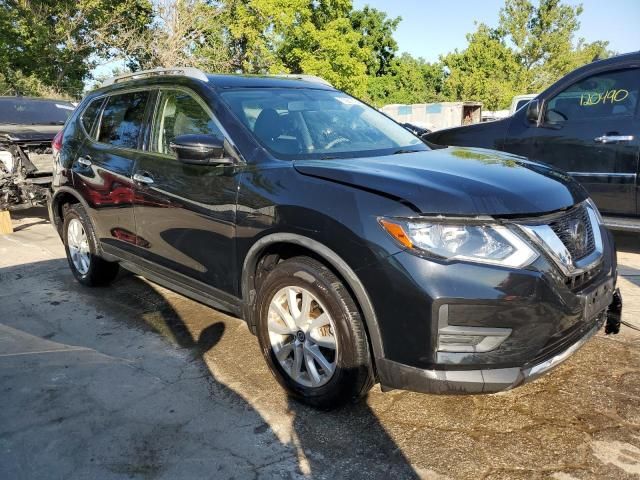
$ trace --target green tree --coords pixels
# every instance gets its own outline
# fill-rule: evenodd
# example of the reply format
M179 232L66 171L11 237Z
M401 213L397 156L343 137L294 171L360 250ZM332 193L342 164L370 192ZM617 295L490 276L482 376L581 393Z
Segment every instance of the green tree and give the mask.
M387 18L387 14L369 6L365 6L362 10L355 10L351 12L350 17L353 28L360 33L361 37L359 44L360 47L369 49L371 53L371 57L367 62L367 73L371 76L381 76L386 74L389 70L398 48L397 43L393 37L395 31L401 20L401 17Z
M366 83L367 63L372 57L371 50L362 42L362 34L353 27L349 16L352 11L352 0L220 0L209 5L220 16L224 39L230 60L230 70L246 73L304 73L322 76L336 86L356 94L364 94Z
M210 7L216 9L221 17L226 45L229 53L231 70L246 73L271 73L287 71L279 57L278 51L285 35L295 25L299 11L301 16L308 17L307 1L303 0L221 0Z
M360 47L361 34L354 30L349 19L341 15L332 19L328 12L317 13L313 7L306 18L300 15L298 23L287 34L278 52L285 67L292 73L301 73L317 75L325 79L337 87L358 96L364 95L366 91L367 75L367 62L371 57L371 51L366 47Z
M18 93L37 93L41 85L76 97L81 93L85 79L98 58L109 58L117 54L113 46L115 40L124 30L142 32L151 20L152 9L150 0L42 0L38 1L20 0L0 0L0 66L6 86Z
M589 43L580 37L574 44L574 38L580 26L579 17L583 11L583 7L563 4L560 0L540 0L536 7L530 0L505 0L505 6L501 9L498 30L501 36L511 43L517 59L527 71L530 90L539 91L576 68L599 58L605 58L611 54L607 49L608 42L598 41Z
M525 69L520 63L516 55L506 44L500 33L481 23L473 34L466 35L469 43L466 49L460 52L455 51L441 58L448 72L443 89L446 96L452 101L471 100L482 101L486 109L493 110L507 107L514 95L525 92L527 88L527 78Z
M467 36L469 43L467 48L461 52L455 51L441 58L448 74L444 84L444 94L453 100L480 100L489 109L506 108L515 94L534 93L542 90L576 68L599 58L606 58L610 53L607 49L607 42L598 41L590 43L581 38L574 40L580 25L578 18L582 12L582 7L563 4L560 0L542 0L536 5L530 0L506 0L500 15L499 25L495 30L483 24L479 25L475 32Z
M378 106L391 103L409 104L416 103L425 103L444 100L443 91L444 72L441 64L435 63L428 63L420 58L416 59L409 54L405 53L392 61L386 74L378 77L369 77L367 96L370 101Z

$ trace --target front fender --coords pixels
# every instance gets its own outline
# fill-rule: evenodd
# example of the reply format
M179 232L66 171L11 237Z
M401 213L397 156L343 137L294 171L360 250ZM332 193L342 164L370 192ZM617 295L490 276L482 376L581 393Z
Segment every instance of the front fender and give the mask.
M375 359L384 358L384 350L377 319L371 300L362 283L353 269L335 252L321 243L308 237L291 233L273 233L263 237L254 244L246 255L243 266L241 284L243 301L243 311L244 317L250 326L256 325L254 316L256 295L255 274L258 261L267 247L277 244L288 244L300 246L312 251L333 267L341 276L354 294L363 314Z

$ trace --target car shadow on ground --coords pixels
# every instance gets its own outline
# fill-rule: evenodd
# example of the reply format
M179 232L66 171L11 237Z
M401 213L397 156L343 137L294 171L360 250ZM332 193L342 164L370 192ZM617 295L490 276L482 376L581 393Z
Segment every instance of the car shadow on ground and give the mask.
M329 412L319 411L290 398L287 402L286 411L292 419L292 433L287 446L294 449L299 463L298 468L301 473L312 478L375 478L418 479L417 475L397 444L393 441L365 401L357 402ZM162 315L155 315L152 321L143 319L153 330L171 339L181 348L189 350L191 357L211 372L211 380L225 387L227 398L233 397L233 402L242 402L247 410L255 410L253 405L232 389L224 385L224 381L208 368L218 355L213 354L214 360L206 357L222 339L228 329L237 329L237 319L228 319L232 323L228 326L222 321L215 321L198 332L198 326L184 320L180 313L160 294L146 282L135 276L119 279L120 285L116 284L116 290L133 296L132 300L137 303L141 293ZM248 341L257 344L257 339L243 328L242 338L236 333L233 339L236 344L236 355L243 356L243 347ZM229 373L234 377L247 363L264 362L260 355L250 360L245 359L237 364L237 371ZM264 424L255 428L257 433L272 432L272 427L265 418ZM261 388L271 388L272 382L265 382Z
M202 435L219 435L216 412L224 417L229 411L221 403L240 414L239 420L228 429L229 442L238 445L238 465L248 457L252 475L288 478L378 478L413 479L418 477L406 458L366 403L361 402L330 412L320 412L291 399L284 406L291 430L288 436L274 430L272 423L246 394L237 393L238 382L242 382L242 370L247 364L260 365L261 357L245 359L244 346L249 344L251 353L259 352L256 338L245 328L241 331L239 321L177 295L164 293L154 285L128 272L122 272L110 288L86 288L79 285L66 268L65 258L0 269L0 282L5 293L19 292L23 281L34 277L42 290L31 292L28 302L21 305L19 314L32 319L44 318L62 326L60 330L43 335L35 321L21 322L18 317L8 324L29 334L95 350L101 354L123 357L122 342L141 343L129 350L141 369L148 369L144 355L175 357L171 350L188 353L182 357L184 362L201 370L203 374L192 381L209 385L196 391L209 393L210 398L201 398L198 405L211 401L211 411L200 427ZM181 430L174 431L166 438L157 431L164 427L166 412L163 408L153 413L151 403L145 413L145 420L138 433L154 445L141 449L122 444L106 449L101 464L110 466L103 473L112 475L117 456L118 471L136 476L142 468L157 474L166 473L165 466L188 459L171 457L169 452L179 452L164 443L182 445ZM236 379L232 388L216 372L216 357L229 356L228 351L217 352L216 348L230 331L234 331L233 348L240 361L235 369L227 367L231 360L226 359L226 374ZM242 468L237 472L221 469L217 452L213 449L208 461L211 471L218 471L216 478L242 477ZM92 424L101 421L101 412L78 414L76 421ZM43 448L41 434L37 430L28 432L33 452ZM69 317L59 316L54 310L62 301L74 305ZM273 388L274 382L267 374L254 383L260 390ZM158 344L158 335L173 345L147 352L145 344ZM144 449L164 452L162 457L151 461L142 454ZM74 417L74 413L58 405L62 412L52 412L61 418ZM108 429L122 428L119 416L110 419ZM71 425L58 434L63 438L74 434L75 426ZM86 335L93 329L93 314L96 319L95 336ZM0 430L0 437L10 444L10 437ZM24 415L35 415L25 403ZM147 422L154 424L154 430L146 433ZM273 396L275 392L262 391L260 395ZM43 446L57 450L59 443ZM121 345L113 346L116 334ZM248 435L233 432L248 429ZM201 462L203 451L198 453Z

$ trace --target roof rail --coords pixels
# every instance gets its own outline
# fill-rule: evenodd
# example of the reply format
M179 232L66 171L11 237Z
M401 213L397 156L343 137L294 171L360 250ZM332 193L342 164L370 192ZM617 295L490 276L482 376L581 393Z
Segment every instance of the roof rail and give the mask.
M125 81L164 75L175 75L184 76L207 82L208 82L208 78L205 73L199 69L191 67L172 67L170 68L158 68L128 73L107 79L102 83L102 87L111 85Z
M315 83L318 83L333 87L331 83L324 79L318 76L305 74L275 74L270 76L285 78L301 80L307 81Z

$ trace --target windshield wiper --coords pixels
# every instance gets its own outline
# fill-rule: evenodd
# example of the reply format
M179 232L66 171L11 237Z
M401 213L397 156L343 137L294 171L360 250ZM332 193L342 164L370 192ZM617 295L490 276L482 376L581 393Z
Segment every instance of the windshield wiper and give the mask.
M407 149L401 149L394 151L394 154L400 154L411 153L415 153L423 151L425 151L421 149L419 150Z

